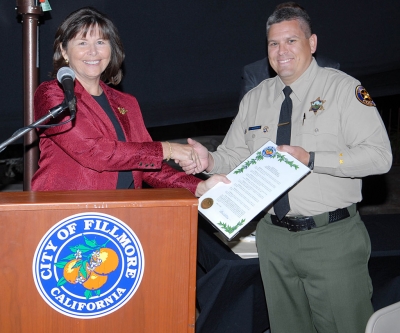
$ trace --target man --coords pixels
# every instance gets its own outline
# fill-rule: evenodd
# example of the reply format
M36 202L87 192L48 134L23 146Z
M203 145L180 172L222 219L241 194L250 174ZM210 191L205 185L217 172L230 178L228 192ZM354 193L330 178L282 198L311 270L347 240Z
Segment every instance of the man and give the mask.
M390 145L384 125L370 96L357 80L335 69L319 67L312 55L317 49L317 36L311 32L310 18L303 8L277 8L267 21L268 59L277 76L266 80L246 94L240 104L239 112L221 145L212 153L193 140L188 140L199 153L203 168L210 173L228 173L267 141L280 139L281 128L290 128L290 144L279 145L278 150L287 152L309 167L313 171L288 192L288 213L277 216L278 206L282 201L278 200L258 224L256 238L272 333L317 332L363 333L367 322L373 311L371 301L372 287L367 265L370 253L370 240L365 227L356 209L356 203L361 200L361 177L376 174L386 173L391 167L392 157ZM279 120L283 102L291 104L291 117L286 125ZM195 172L193 165L180 163L187 173Z
M262 59L254 62L245 66L242 70L242 77L240 94L239 103L245 94L250 90L256 86L262 81L266 79L271 77L270 68L267 57ZM320 55L314 55L317 63L320 67L329 67L339 69L340 67L339 63L327 57ZM298 4L294 2L288 2L277 5L276 10L284 8L296 8L304 11L304 8Z

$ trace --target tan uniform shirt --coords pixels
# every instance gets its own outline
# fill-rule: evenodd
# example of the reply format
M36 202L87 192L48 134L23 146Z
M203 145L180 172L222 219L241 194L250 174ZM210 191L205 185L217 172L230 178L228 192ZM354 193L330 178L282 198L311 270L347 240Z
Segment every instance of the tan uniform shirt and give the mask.
M300 146L307 151L315 151L315 163L313 172L291 189L289 195L291 209L287 216L295 216L299 215L310 216L348 206L361 200L361 178L368 175L386 173L390 168L392 161L391 147L386 130L377 109L373 106L367 106L357 99L355 92L360 82L339 70L319 67L314 58L308 69L291 86L293 91L290 96L293 103L291 141L291 146ZM280 110L284 95L282 91L285 85L277 75L276 77L266 80L246 94L241 102L238 114L232 124L225 138L216 151L211 153L214 159L215 165L211 173L228 173L245 159L269 140L276 142L277 128ZM323 106L315 113L310 110L311 104L319 98ZM272 208L269 212L274 213Z

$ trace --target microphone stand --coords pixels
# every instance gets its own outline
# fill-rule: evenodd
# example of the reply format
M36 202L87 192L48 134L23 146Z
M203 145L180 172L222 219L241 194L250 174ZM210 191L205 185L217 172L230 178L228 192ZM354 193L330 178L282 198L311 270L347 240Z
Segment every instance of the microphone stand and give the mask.
M57 106L56 106L49 110L49 113L31 124L18 130L8 139L2 143L0 145L0 153L11 143L18 139L19 138L24 135L38 125L42 124L50 118L56 118L59 114L70 106L68 102L65 101Z

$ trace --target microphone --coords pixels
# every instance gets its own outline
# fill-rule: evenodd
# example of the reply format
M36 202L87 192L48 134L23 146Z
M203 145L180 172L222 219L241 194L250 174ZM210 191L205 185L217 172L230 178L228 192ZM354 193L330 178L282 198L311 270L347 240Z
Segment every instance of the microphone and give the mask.
M75 74L73 70L69 67L63 67L58 70L57 75L57 79L59 82L63 87L65 97L65 101L68 105L71 115L71 119L75 118L76 110L76 100L74 92L74 86Z

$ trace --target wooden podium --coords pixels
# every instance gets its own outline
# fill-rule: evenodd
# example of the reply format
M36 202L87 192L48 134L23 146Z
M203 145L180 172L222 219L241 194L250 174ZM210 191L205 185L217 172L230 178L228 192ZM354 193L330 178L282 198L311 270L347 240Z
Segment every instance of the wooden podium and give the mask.
M144 189L138 190L42 192L0 192L0 329L2 333L33 332L57 333L120 332L150 333L163 332L194 332L195 324L196 247L197 239L197 199L186 189ZM111 215L122 221L131 228L139 239L142 246L145 259L144 273L139 287L130 299L120 308L109 314L97 318L85 319L74 318L53 309L38 292L33 275L33 261L37 247L44 235L60 221L72 215L86 212L96 212Z

